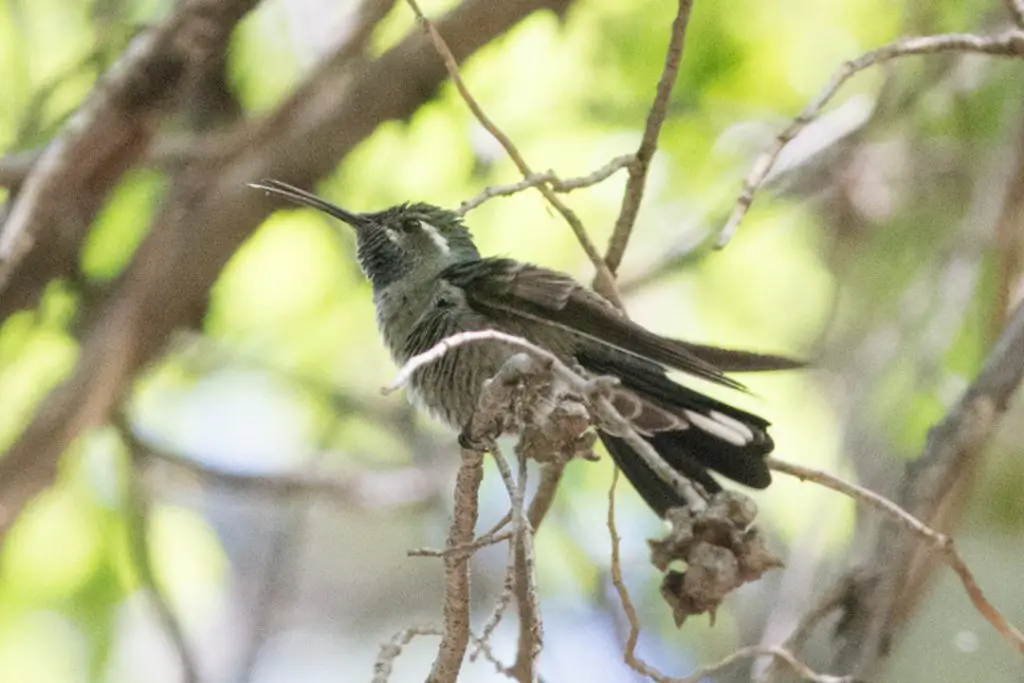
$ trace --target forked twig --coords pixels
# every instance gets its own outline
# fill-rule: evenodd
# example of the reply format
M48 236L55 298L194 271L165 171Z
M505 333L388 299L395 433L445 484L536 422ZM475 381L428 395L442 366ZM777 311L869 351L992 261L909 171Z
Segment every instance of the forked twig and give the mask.
M438 636L442 634L442 630L434 626L415 626L404 629L396 634L386 643L382 645L374 666L374 675L370 683L388 683L395 661L404 649L415 637L427 635Z
M636 158L634 154L617 156L601 167L584 176L562 180L551 170L544 173L535 173L516 183L488 187L474 197L463 202L458 209L458 214L463 215L478 207L490 199L501 196L510 196L541 184L548 184L554 192L567 193L600 183L616 172L634 163Z
M535 177L534 173L510 138L493 123L469 92L462 79L457 61L433 23L423 14L416 0L407 0L418 20L424 28L442 59L449 74L460 95L482 126L499 142L525 179ZM546 182L534 186L571 227L578 241L597 271L597 277L603 284L605 296L621 309L622 304L614 288L614 278L586 231L579 217L567 205L566 206Z
M693 0L678 0L678 8L671 30L671 35L663 69L647 119L641 142L635 156L635 162L629 166L629 175L620 210L604 259L611 274L616 273L623 257L634 226L644 192L649 166L656 150L661 128L666 117L671 93L676 82L692 7Z
M926 541L957 574L976 610L1005 638L1020 652L1024 655L1024 635L1005 618L987 599L978 585L974 576L956 549L952 538L931 528L891 500L870 490L825 472L783 461L769 456L766 461L770 469L794 476L803 481L811 481L841 493L881 511Z
M787 665L802 679L818 683L854 683L853 677L828 675L815 672L786 649L779 647L750 646L736 650L724 658L710 665L700 667L685 678L675 678L667 676L636 655L636 648L639 640L640 630L638 615L630 597L622 575L620 551L620 540L615 521L615 492L620 470L615 467L609 491L607 525L611 542L611 572L612 582L630 627L623 653L625 663L636 672L657 683L697 683L742 659L764 656L769 656Z
M1014 29L997 35L985 36L970 34L947 34L919 37L905 37L845 62L836 72L826 86L775 139L774 143L755 162L744 183L744 187L719 235L715 246L720 249L729 243L753 202L755 195L778 160L784 148L815 119L849 79L858 73L873 66L907 56L952 52L978 53L995 56L1024 57L1024 31Z

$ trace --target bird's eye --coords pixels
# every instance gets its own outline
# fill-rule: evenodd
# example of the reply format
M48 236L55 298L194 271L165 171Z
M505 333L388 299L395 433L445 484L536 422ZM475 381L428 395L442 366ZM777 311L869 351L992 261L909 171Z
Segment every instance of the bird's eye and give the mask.
M405 218L400 222L399 226L402 231L408 233L413 232L420 229L420 220L416 218Z

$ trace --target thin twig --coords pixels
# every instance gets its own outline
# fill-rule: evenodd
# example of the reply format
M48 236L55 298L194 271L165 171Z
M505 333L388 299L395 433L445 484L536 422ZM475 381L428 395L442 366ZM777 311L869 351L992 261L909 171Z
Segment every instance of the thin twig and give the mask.
M498 673L510 678L516 678L512 668L502 662L494 653L490 646L490 643L475 635L471 637L480 654L488 661L492 663Z
M428 683L456 683L470 637L470 600L469 567L470 552L461 553L453 552L444 556L445 574L444 605L444 629L437 656L428 679ZM461 454L461 463L455 486L453 519L446 546L453 548L471 543L478 516L478 496L483 474L483 454L463 447Z
M550 508L562 477L566 463L564 460L559 459L542 464L540 481L526 516L535 536ZM539 610L531 614L521 611L519 623L519 636L516 659L511 669L513 674L530 671L532 662L535 657L531 644L533 640L532 632L535 622L539 625ZM529 598L520 592L518 598L522 605Z
M909 464L900 485L898 504L926 523L941 514L941 504L950 488L958 483L963 472L979 455L999 425L1024 377L1024 303L1016 307L1001 335L989 352L981 370L961 397L929 432L921 456ZM895 518L886 517L867 562L858 572L859 577L854 590L850 590L842 633L842 642L836 656L836 669L866 677L871 675L889 650L900 621L898 607L919 545L911 542L904 525Z
M422 12L416 0L406 0L433 43L459 93L481 125L499 142L525 179L531 178L535 175L511 139L492 122L469 92L462 79L457 61L433 23ZM623 306L614 288L614 278L577 215L565 204L559 198L547 184L542 183L534 186L544 197L563 217L572 229L578 241L597 271L596 277L602 284L603 294L621 310Z
M942 557L958 576L977 611L1005 638L1020 652L1024 655L1024 635L1016 628L987 600L969 569L956 549L952 538L931 528L894 502L874 492L825 472L783 461L769 456L766 461L770 469L788 474L804 481L811 481L844 494L881 511L929 543Z
M388 683L395 661L402 651L415 637L428 635L435 636L441 635L441 629L433 626L415 626L404 629L396 634L393 638L382 646L374 665L374 675L370 683Z
M286 497L297 494L323 496L337 502L366 507L409 505L419 504L436 496L450 471L448 467L425 468L412 466L391 470L338 473L314 466L271 474L249 474L218 468L143 441L137 434L131 434L145 448L145 457L173 468L181 470L213 484L254 494L266 494L273 497ZM391 499L382 501L380 491L387 491Z
M848 591L848 582L841 582L832 587L827 594L820 598L815 606L801 618L800 622L796 628L786 639L781 647L790 652L799 651L821 621L835 611L841 608ZM779 659L772 659L768 666L764 668L760 676L754 677L754 683L768 683L774 680L778 672Z
M557 177L553 170L542 173L534 173L515 183L487 187L474 197L463 202L456 213L463 216L493 198L501 196L510 196L542 184L548 184L556 181Z
M624 648L624 661L632 668L643 675L656 680L663 677L661 673L648 667L645 663L637 659L635 655L635 649L639 639L640 626L636 611L629 594L622 575L620 549L620 537L617 531L615 519L615 493L619 477L619 468L614 466L608 497L607 525L611 542L610 571L613 585L618 595L623 611L627 618L630 630Z
M669 677L637 656L635 651L639 640L640 630L639 619L622 576L620 549L620 540L615 521L615 492L620 470L616 467L613 472L612 482L609 488L607 522L611 544L611 579L630 627L623 653L625 663L636 672L657 683L697 683L742 659L769 656L788 665L802 679L819 683L855 683L852 677L840 677L817 673L798 659L790 652L780 647L751 646L738 649L716 663L699 668L684 678Z
M156 580L150 553L148 529L149 523L149 501L138 470L138 458L142 449L133 440L129 431L125 430L124 437L133 456L133 465L129 474L129 489L126 504L126 530L129 552L140 586L151 600L161 627L168 638L181 664L184 683L199 683L200 679L196 662L191 653L184 630Z
M512 521L512 513L511 510L503 515L486 533L480 536L480 540L482 540L496 535Z
M511 603L515 592L515 584L516 580L515 565L517 537L514 532L510 538L504 578L501 591L493 609L485 624L475 645L475 649L469 655L469 662L474 662L488 644L493 632L500 623L508 607Z
M439 360L451 350L465 344L487 341L500 341L517 346L542 358L568 370L552 353L531 343L525 339L491 329L459 333L447 337L426 351L410 358L400 369L397 375L389 384L382 388L382 393L386 395L396 391L407 383L415 372L423 367Z
M180 170L188 164L198 162L208 162L222 157L230 151L232 144L243 131L232 128L227 131L220 130L189 133L179 133L156 136L143 160L146 166L171 174ZM13 188L24 182L35 165L42 157L46 151L46 146L38 148L11 152L0 157L0 188Z
M534 555L534 532L523 506L523 499L526 489L527 459L519 453L519 490L518 511L521 521L522 531L514 543L515 551L514 557L515 593L519 610L519 638L513 672L521 683L533 683L536 679L536 663L543 646L543 627L537 594Z
M516 580L516 548L523 534L522 494L520 490L523 482L516 483L512 476L511 470L499 447L495 443L490 446L492 456L510 497L512 525L505 579L497 602L480 635L476 648L470 655L470 661L475 661L481 650L481 645L488 642L494 630L498 626L514 595Z
M267 561L259 572L258 586L252 602L251 618L243 654L236 669L235 683L248 683L257 678L257 670L264 647L274 634L274 630L290 586L295 581L296 558L300 556L305 519L306 499L299 495L292 495L284 506L272 532Z
M690 675L683 679L665 679L658 683L697 683L733 664L744 659L767 656L790 667L796 675L802 679L816 683L856 683L856 679L852 676L838 676L816 672L807 665L799 660L792 652L780 647L749 646L738 649L717 662L713 664L701 667Z
M82 240L108 191L127 169L146 153L163 117L206 63L221 49L233 26L257 3L252 0L213 1L205 0L179 4L166 20L136 36L44 150L26 175L8 218L0 230L0 290L4 290L38 240L61 235L53 244L39 245L50 250L46 263L70 258L64 247L76 247Z
M510 196L541 184L548 184L554 192L567 193L597 184L606 179L619 170L632 164L637 156L633 154L615 157L604 165L587 175L569 179L562 181L552 169L544 173L535 173L516 183L488 187L474 197L463 202L458 209L458 214L463 215L476 208L493 198L501 196Z
M715 247L720 249L728 244L750 207L756 194L786 146L816 118L842 87L852 76L870 67L902 57L954 51L998 56L1017 57L1024 55L1024 32L1015 29L991 36L982 36L971 34L947 34L919 37L905 37L844 63L817 97L805 107L786 129L779 134L770 148L757 159L745 181L743 189L718 237Z
M485 547L499 544L512 539L513 533L510 531L498 534L486 535L479 538L474 542L456 547L443 550L439 550L430 548L424 548L412 549L407 551L407 556L412 557L444 557L453 553L460 553L475 552Z
M1012 18L1015 25L1019 28L1024 29L1024 3L1020 0L1004 0L1004 3Z
M996 278L993 309L990 325L992 341L999 336L1014 305L1020 300L1024 290L1024 231L1020 230L1020 216L1024 214L1024 118L1018 112L1015 133L1011 142L1013 153L1009 163L1002 166L1005 180L1005 192L1002 198L1000 216L996 219L995 244L992 255L996 260Z
M649 112L641 142L636 154L635 162L629 166L629 175L619 215L612 234L604 260L610 273L614 276L617 271L626 250L640 206L651 161L656 150L661 128L665 119L672 91L678 75L693 0L678 0L678 8L671 30L671 35L661 76L658 83L655 96ZM595 288L600 284L595 281Z

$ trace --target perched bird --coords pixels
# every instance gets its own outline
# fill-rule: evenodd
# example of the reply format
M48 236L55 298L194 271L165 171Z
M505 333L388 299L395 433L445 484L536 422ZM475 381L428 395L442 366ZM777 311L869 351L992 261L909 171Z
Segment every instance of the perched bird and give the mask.
M671 368L736 390L744 387L723 372L791 369L801 364L786 358L698 345L662 337L631 321L605 299L564 273L506 258L481 257L459 214L424 203L403 204L375 213L353 213L281 181L267 180L250 185L304 206L315 208L349 225L355 231L359 265L371 282L379 329L396 363L402 364L451 335L464 331L492 329L522 337L592 374L617 377L621 383L613 390L612 403L671 467L713 493L722 490L708 469L753 488L766 488L772 479L763 458L774 448L766 420L678 384L665 374ZM496 340L458 346L412 375L409 386L415 400L457 430L465 427L473 416L483 384L518 350ZM659 515L685 502L622 439L600 431L599 436L621 470L651 508Z

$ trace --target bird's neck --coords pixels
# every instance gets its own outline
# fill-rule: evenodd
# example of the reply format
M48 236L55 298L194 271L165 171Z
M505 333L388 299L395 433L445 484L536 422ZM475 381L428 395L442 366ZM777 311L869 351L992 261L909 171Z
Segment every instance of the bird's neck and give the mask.
M407 362L405 349L407 338L420 317L431 307L441 283L439 276L448 263L443 264L424 264L399 280L380 288L374 288L374 302L377 314L378 328L394 360L399 363Z

